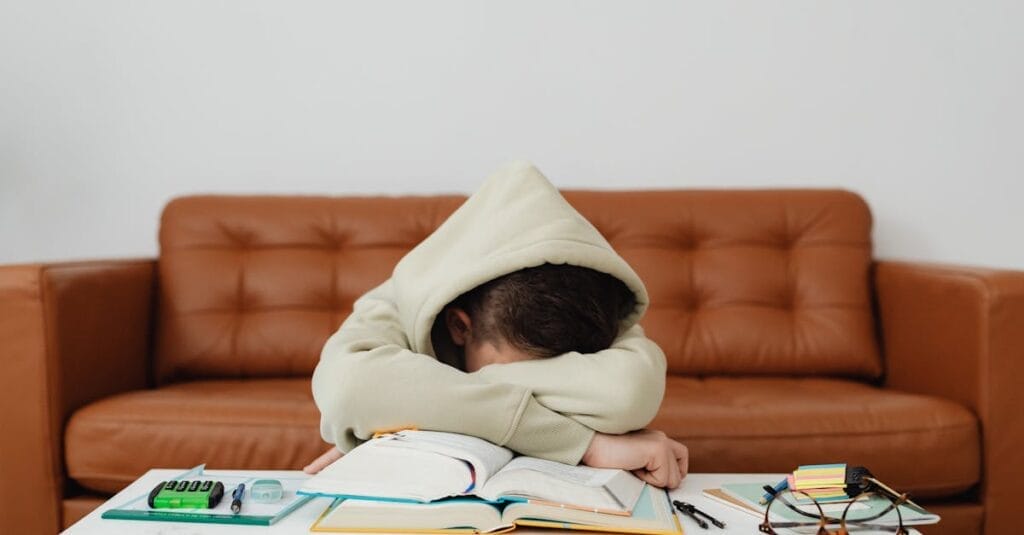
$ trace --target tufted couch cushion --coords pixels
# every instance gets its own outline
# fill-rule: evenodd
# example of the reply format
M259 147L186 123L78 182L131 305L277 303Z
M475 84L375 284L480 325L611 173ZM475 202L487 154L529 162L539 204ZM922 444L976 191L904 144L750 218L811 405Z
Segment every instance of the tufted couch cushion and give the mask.
M632 265L648 287L652 305L643 321L647 334L663 348L669 361L669 373L694 375L759 374L799 376L836 375L875 378L882 372L874 335L869 283L871 214L864 200L851 192L827 190L718 191L675 191L629 192L568 192L565 197L605 235L616 250Z
M159 382L199 377L310 377L323 345L349 313L355 298L385 280L400 257L434 230L464 199L457 197L358 198L201 196L180 198L169 203L163 212L160 233L160 307L157 340L156 375Z
M642 324L666 352L671 374L738 374L837 375L874 378L882 371L873 331L869 292L871 213L856 194L834 190L712 191L675 191L631 192L569 191L565 197L600 230L643 278L651 296L651 308ZM401 256L436 228L465 198L456 196L369 198L196 196L176 199L166 207L161 221L156 376L160 383L197 378L309 377L324 343L349 313L356 297L386 279Z

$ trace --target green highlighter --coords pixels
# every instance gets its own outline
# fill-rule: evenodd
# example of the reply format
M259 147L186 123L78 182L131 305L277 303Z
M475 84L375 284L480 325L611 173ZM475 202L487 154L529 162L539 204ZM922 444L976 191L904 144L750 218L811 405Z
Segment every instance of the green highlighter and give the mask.
M213 508L222 500L224 493L224 487L221 482L196 480L192 481L181 480L183 481L165 481L153 488L148 497L148 503L150 507L160 509L168 509L186 508L201 509Z

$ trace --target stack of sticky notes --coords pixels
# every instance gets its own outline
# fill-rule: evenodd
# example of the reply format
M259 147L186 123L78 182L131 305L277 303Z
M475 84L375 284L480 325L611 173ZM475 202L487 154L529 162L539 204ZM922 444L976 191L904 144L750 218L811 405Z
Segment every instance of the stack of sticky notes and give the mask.
M787 481L789 489L802 492L820 502L831 502L849 500L845 490L846 484L846 464L822 464L820 465L803 465L788 476ZM796 494L797 499L805 498L801 494Z

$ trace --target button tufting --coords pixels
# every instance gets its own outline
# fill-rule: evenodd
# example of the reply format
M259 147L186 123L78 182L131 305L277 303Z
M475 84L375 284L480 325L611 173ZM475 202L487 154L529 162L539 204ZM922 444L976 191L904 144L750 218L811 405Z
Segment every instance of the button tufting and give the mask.
M337 250L347 247L350 242L349 236L343 233L339 234L334 234L332 233L327 236L329 236L330 242L333 248Z
M676 372L713 373L752 369L767 373L871 375L878 366L869 305L831 306L835 303L869 303L870 217L861 200L846 193L808 192L661 191L628 193L594 192L574 194L571 199L642 278L653 306L643 320L645 333L661 345ZM161 369L202 377L215 373L228 374L219 353L206 350L233 341L261 358L259 374L312 373L325 329L335 329L349 314L353 301L384 279L401 257L442 224L463 198L443 198L264 199L240 197L184 199L169 208L161 224L160 299ZM245 323L237 324L229 320L246 313ZM793 344L795 331L802 343ZM174 374L159 372L162 380Z

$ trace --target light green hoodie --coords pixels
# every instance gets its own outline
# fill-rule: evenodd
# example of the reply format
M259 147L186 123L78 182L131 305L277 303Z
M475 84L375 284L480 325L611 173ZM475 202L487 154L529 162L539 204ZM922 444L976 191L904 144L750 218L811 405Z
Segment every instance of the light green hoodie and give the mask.
M461 433L475 436L529 455L576 465L586 450L595 432L622 433L645 427L657 412L663 395L666 365L663 353L636 323L648 306L648 295L641 279L587 220L568 204L554 186L530 164L516 161L495 173L432 234L399 261L390 279L357 300L352 313L326 343L312 381L313 396L321 414L322 437L346 452L376 431L405 427ZM579 265L609 274L623 281L636 294L637 308L621 324L620 333L609 349L591 354L569 353L546 359L487 366L470 374L439 361L430 337L434 320L448 303L472 288L503 275L545 263Z

